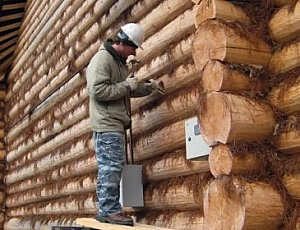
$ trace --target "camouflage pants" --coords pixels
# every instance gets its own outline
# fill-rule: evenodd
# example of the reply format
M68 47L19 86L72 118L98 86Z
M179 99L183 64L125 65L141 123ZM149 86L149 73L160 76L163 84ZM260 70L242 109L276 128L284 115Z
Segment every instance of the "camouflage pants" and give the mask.
M98 215L103 216L114 214L121 213L122 209L121 205L119 201L120 195L120 183L122 171L125 163L125 134L118 132L110 132L100 133L94 132L93 135L94 144L98 166L98 175L96 191L96 196L97 194L99 212Z

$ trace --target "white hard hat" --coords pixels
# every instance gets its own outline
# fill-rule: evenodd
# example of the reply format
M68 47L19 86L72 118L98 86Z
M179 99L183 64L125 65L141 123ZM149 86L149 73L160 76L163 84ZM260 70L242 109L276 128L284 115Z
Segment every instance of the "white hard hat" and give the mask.
M122 31L118 33L119 38L122 39L126 39L133 42L136 46L142 49L142 47L141 46L144 40L144 33L142 29L138 24L133 23L129 23L121 27L121 29ZM124 37L125 34L128 37Z

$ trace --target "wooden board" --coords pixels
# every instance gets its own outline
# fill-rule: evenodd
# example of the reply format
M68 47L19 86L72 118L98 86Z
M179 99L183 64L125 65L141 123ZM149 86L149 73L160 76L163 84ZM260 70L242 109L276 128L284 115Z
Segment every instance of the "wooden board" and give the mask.
M102 223L92 218L77 218L76 220L76 224L91 228L105 230L130 230L128 229L132 230L133 228L133 227L124 225L118 225L106 223ZM155 226L147 225L136 223L134 223L134 228L134 229L145 230L171 230L168 228L164 228Z

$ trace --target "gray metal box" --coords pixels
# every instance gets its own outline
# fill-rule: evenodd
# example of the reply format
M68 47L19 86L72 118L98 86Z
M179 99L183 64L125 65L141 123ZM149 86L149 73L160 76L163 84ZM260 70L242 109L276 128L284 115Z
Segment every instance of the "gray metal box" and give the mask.
M143 187L142 178L142 165L140 165L126 164L123 170L122 176L120 184L120 203L121 203L123 207L143 207L144 205Z
M198 122L197 117L192 117L194 118L187 119L185 122L186 145L186 158L190 160L206 160L211 150L211 148L204 140L202 136L200 131Z

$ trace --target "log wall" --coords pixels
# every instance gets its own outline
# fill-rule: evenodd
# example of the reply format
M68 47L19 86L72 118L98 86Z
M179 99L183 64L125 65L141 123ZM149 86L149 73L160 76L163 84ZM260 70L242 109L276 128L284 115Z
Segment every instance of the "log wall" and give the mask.
M86 89L86 65L107 37L114 36L120 26L128 22L138 22L145 32L144 50L138 50L137 57L141 62L136 68L136 76L141 80L153 78L164 82L165 95L156 94L132 100L132 111L134 146L134 162L143 165L143 175L145 208L126 208L125 211L135 216L140 223L175 229L204 230L253 229L296 229L300 227L299 194L300 189L296 181L299 176L299 84L300 63L299 54L299 1L276 0L272 1L176 0L58 0L54 1L28 1L11 70L8 77L8 87L2 98L4 107L2 144L3 172L5 210L4 229L21 229L29 226L33 229L46 229L59 223L67 226L74 225L75 217L92 217L96 214L95 191L97 169L89 124L88 97ZM184 120L198 115L200 130L205 140L212 148L208 161L186 161Z
M198 114L200 129L206 141L212 148L209 157L209 168L215 179L209 183L203 199L204 215L208 229L299 229L299 187L296 182L299 175L299 129L298 125L299 117L298 95L299 89L299 29L298 24L300 9L300 1L242 1L203 0L198 3L198 8L195 20L196 31L192 45L192 55L197 68L203 71L201 82L203 89L199 96L199 105Z
M60 0L58 1L44 1L40 5L33 1L28 1L24 21L20 29L19 40L11 70L8 77L8 90L4 99L6 111L5 116L7 160L6 189L6 212L4 229L20 229L33 225L33 229L45 229L58 223L65 225L73 225L75 217L93 217L97 213L95 199L95 190L97 167L95 159L89 122L88 99L86 88L86 66L106 38L116 35L119 27L128 22L138 22L145 32L144 50L138 50L137 57L142 63L136 67L136 76L141 80L152 78L160 80L164 83L165 95L153 95L132 100L132 110L134 147L134 162L143 165L144 173L143 177L145 201L145 207L141 209L126 208L125 211L135 216L138 221L150 225L180 229L185 225L189 225L187 229L206 229L202 203L204 191L212 177L209 172L208 161L192 162L186 160L184 122L188 118L196 115L196 108L199 91L198 87L202 73L195 66L192 56L191 46L195 30L194 19L197 7L192 1L170 0L163 1L153 0L110 0L106 1L86 0ZM192 217L194 222L189 224Z
M5 211L5 201L6 197L5 188L5 184L6 166L7 166L5 158L6 158L5 139L5 133L6 135L5 128L5 105L4 100L6 93L6 89L1 87L0 92L0 228L3 227L4 223Z

